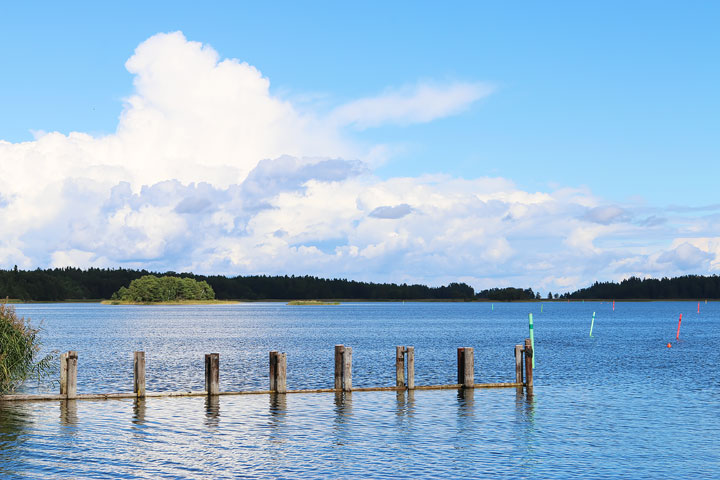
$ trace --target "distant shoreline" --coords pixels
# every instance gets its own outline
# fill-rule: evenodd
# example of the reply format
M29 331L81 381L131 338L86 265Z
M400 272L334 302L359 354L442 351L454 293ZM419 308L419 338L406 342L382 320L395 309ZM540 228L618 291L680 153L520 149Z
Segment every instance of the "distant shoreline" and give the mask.
M569 301L565 299L519 300L499 300L477 299L468 300L456 299L352 299L325 299L318 302L331 303L460 303L556 303L610 302L622 303L627 302L706 302L710 303L720 301L717 299L678 298L674 299L574 299ZM49 301L41 301L14 299L7 299L7 304L58 304L81 303L98 303L106 305L188 305L221 304L262 303L275 303L306 302L308 300L278 299L249 299L175 302L123 302L111 300L95 299L73 299Z

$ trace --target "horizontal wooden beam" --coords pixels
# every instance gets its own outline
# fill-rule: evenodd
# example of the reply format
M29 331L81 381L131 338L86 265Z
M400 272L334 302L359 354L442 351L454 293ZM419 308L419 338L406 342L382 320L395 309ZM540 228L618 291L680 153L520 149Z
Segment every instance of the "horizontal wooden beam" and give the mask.
M9 394L0 396L0 401L40 401L67 400L66 396L61 394ZM137 399L137 394L133 392L122 392L120 393L103 393L78 394L74 400ZM144 396L153 398L172 397L193 397L208 396L207 391L175 391L171 392L146 392ZM387 387L367 387L353 388L351 392L394 391L405 391L406 387L389 386ZM218 392L218 395L226 396L239 395L262 395L275 394L276 392L267 390L259 391L234 391ZM513 383L496 383L474 384L473 388L496 388L523 387L522 383L511 382ZM435 385L415 386L415 390L432 390L455 389L463 388L462 384L451 384L447 385ZM330 388L319 389L288 390L286 394L321 393L343 392L341 390Z

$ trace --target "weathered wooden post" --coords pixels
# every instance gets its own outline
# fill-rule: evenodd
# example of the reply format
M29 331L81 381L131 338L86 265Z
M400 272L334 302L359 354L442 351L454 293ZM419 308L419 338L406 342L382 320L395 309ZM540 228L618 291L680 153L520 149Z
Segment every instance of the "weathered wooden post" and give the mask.
M215 395L219 394L219 353L211 353L205 355L205 387L208 395Z
M145 397L146 392L145 357L145 351L136 351L134 354L134 386L133 390L137 395L137 397Z
M69 351L66 358L67 372L66 395L67 399L75 399L77 395L77 368L78 356L77 351Z
M269 351L269 391L276 391L277 387L277 361L278 351Z
M523 345L515 345L514 349L515 361L515 383L523 383L523 368L522 363L523 349Z
M68 353L67 352L60 354L60 395L67 395L67 361Z
M405 387L405 381L404 377L405 371L405 359L404 355L405 349L403 346L396 346L396 357L395 361L396 371L396 387Z
M414 375L414 348L415 347L411 346L406 348L407 362L407 390L415 390Z
M474 351L472 347L465 347L463 355L464 359L463 374L463 388L474 388Z
M286 383L287 367L287 353L276 353L276 368L275 391L278 393L286 393L287 391Z
M343 370L342 374L343 386L343 391L348 392L352 392L352 347L345 347L343 355Z
M457 347L457 383L461 385L463 384L465 375L464 370L465 372L465 348L461 347Z
M335 390L342 390L343 386L343 358L345 349L344 345L335 345L334 354L335 352L334 362L335 360L334 379L334 386Z
M529 338L525 340L524 348L525 362L525 386L529 389L533 389L533 373L532 358L534 353L531 345L531 341Z

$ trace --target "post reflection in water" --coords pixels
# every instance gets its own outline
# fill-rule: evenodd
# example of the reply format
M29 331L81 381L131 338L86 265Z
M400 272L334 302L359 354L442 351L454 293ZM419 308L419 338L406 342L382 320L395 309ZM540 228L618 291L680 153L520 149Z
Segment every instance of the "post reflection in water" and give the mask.
M135 398L133 401L133 414L132 423L135 425L142 425L145 423L146 407L146 398Z
M140 438L142 435L147 433L145 426L146 418L146 398L135 398L133 401L133 415L131 420L133 436L136 438Z
M270 393L269 398L269 411L272 426L277 426L285 424L287 412L287 394Z
M521 466L525 470L527 475L531 476L534 465L537 461L535 443L536 445L535 418L535 405L536 399L532 389L526 390L519 387L516 391L515 405L516 421L518 428L520 444L524 446L524 451L522 457Z
M77 400L60 400L60 425L64 427L73 427L77 426L78 421L77 406ZM72 435L76 433L74 428L70 430Z
M395 409L396 420L395 425L401 438L407 438L407 437L413 429L413 422L415 414L415 390L407 390L405 391L398 391L396 395L396 411Z
M333 427L333 431L335 435L334 442L337 445L344 445L348 443L349 433L349 425L352 414L352 392L335 392L334 404L335 406L335 415Z
M474 416L474 404L475 388L460 388L457 395L458 403L458 417L470 417Z
M409 418L413 417L415 410L415 390L405 390L396 392L396 416L400 418Z
M205 399L205 426L216 428L219 424L220 418L220 397L217 395L208 395Z

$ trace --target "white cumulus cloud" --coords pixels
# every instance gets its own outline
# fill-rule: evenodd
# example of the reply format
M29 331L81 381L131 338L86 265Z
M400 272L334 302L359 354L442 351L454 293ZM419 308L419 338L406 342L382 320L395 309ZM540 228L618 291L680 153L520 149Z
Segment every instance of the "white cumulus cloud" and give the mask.
M679 211L635 211L632 206L609 206L586 190L568 188L542 192L523 191L507 179L486 177L466 179L442 175L381 179L373 175L371 165L390 150L382 145L355 144L351 130L384 125L426 122L460 112L490 93L490 88L480 83L424 84L346 103L327 113L302 111L270 92L270 81L255 67L234 59L223 59L209 46L190 41L179 32L156 35L139 45L125 66L133 75L135 88L119 118L117 131L104 137L81 133L38 132L34 141L19 143L0 141L0 225L0 267L110 266L227 274L309 274L379 281L438 283L467 281L477 288L512 285L561 291L584 286L595 280L672 273L696 273L720 268L718 218Z

